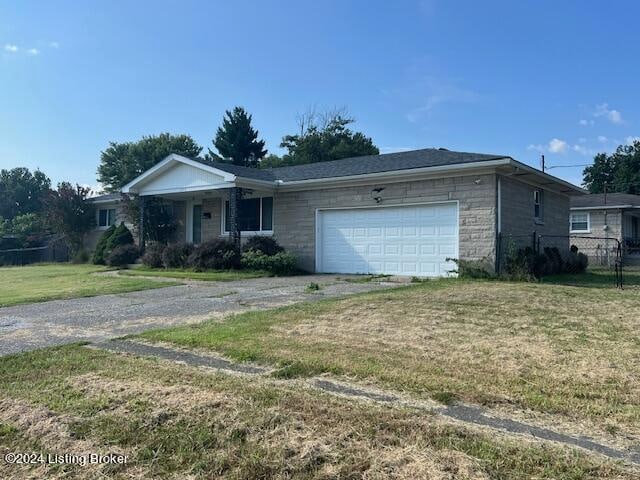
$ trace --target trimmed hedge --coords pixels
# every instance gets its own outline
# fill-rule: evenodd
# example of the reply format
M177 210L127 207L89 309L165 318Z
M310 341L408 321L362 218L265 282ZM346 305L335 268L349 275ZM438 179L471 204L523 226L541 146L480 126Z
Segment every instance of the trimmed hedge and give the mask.
M266 255L270 256L284 251L284 248L280 246L274 238L266 236L261 236L257 235L248 238L243 246L243 252L254 251L260 252Z
M243 268L267 271L275 275L289 275L297 272L297 263L295 255L287 252L281 252L274 255L266 255L261 252L250 250L242 254L241 264Z
M166 245L162 253L162 265L166 268L185 268L187 265L187 259L194 249L193 245L184 243L173 243Z
M240 252L231 241L224 239L213 239L197 245L191 254L188 259L188 265L196 270L223 269L231 269L240 267Z
M95 264L105 264L105 249L108 241L115 231L117 226L112 225L104 232L100 238L97 243L93 254L92 261Z
M142 258L142 262L145 266L153 268L159 268L163 267L163 258L162 256L165 249L166 248L164 244L157 242L152 242L145 248L145 252Z
M133 244L128 244L124 245L120 245L114 248L109 254L106 260L107 265L114 267L121 267L126 266L135 262L139 256L139 251L137 247Z

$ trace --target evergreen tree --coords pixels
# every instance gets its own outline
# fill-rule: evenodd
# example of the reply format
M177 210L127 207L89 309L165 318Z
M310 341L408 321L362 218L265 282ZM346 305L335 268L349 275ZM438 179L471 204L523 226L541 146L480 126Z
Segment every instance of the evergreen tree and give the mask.
M253 128L251 124L252 118L242 107L236 107L231 111L226 110L222 125L218 129L213 144L219 153L217 154L210 149L207 158L211 160L220 160L230 162L236 165L251 167L257 167L260 161L267 153L264 140L258 140L258 131Z

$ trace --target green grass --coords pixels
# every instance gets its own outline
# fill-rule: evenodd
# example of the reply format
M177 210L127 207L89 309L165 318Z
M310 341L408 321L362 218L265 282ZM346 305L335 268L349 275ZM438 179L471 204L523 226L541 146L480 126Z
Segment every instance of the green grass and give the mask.
M98 471L93 467L15 466L0 461L0 477L81 478L230 478L237 479L282 478L486 478L512 480L530 478L585 479L614 478L634 478L635 470L599 457L548 444L542 445L448 424L424 412L355 402L264 379L249 379L212 373L186 366L127 356L71 345L0 358L0 437L0 454L11 451L46 451L56 453L80 451L87 441L96 450L124 453L130 457L127 464Z
M120 275L129 276L148 276L209 281L233 281L270 276L268 272L245 270L213 270L200 272L189 269L156 269L145 267L140 267L132 269L119 271Z
M227 320L141 333L144 339L212 350L239 361L255 361L280 367L274 375L285 378L304 377L328 373L374 383L386 388L410 392L446 402L454 399L489 406L528 410L558 417L560 422L585 423L592 429L611 431L618 429L631 435L640 435L640 380L637 376L637 357L640 344L640 290L633 288L622 291L609 287L482 281L440 280L385 291L230 316Z
M160 283L154 280L91 275L98 272L107 271L105 267L84 264L80 265L66 264L42 264L20 267L0 267L0 307L51 300L93 296L106 294L122 293L176 285L179 283Z
M614 271L610 269L598 268L590 268L585 274L562 274L543 278L541 283L590 287L601 287L608 288L615 287L616 283ZM636 287L640 286L640 269L637 267L623 267L623 287Z

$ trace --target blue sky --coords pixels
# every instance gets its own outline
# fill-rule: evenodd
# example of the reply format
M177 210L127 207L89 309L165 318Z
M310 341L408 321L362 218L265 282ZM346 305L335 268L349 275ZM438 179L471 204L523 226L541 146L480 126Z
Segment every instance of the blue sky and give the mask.
M396 1L164 1L20 2L0 0L0 167L39 167L56 182L64 179L93 185L100 152L112 141L125 141L165 131L191 134L206 150L225 110L239 104L248 108L269 150L280 154L280 137L296 130L296 115L314 106L319 109L346 106L357 121L356 127L372 137L383 152L426 147L504 154L536 166L543 151L550 166L588 164L596 151L611 151L618 144L640 135L640 64L635 57L640 46L640 3L632 1ZM554 169L549 172L579 184L583 167Z

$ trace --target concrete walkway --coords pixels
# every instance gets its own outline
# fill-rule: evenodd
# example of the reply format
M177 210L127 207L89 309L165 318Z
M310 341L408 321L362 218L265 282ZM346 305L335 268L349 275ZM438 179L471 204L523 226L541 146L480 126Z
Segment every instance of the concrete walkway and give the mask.
M394 392L370 389L342 382L337 382L325 377L316 377L308 380L308 385L323 392L354 400L361 400L422 410L426 413L440 415L463 424L481 426L515 435L523 436L533 440L551 442L596 453L612 459L640 465L640 452L623 450L600 443L590 438L571 435L504 417L499 417L480 407L471 405L455 404L444 406L433 402L415 401L409 400ZM233 362L213 354L196 353L183 349L126 340L116 340L93 345L93 347L115 352L182 363L190 366L211 368L224 373L238 373L251 376L267 375L273 370L260 366ZM283 383L295 384L297 380L282 380Z
M348 276L310 275L304 276L250 279L230 282L189 282L184 285L120 294L46 302L0 308L0 356L43 347L82 341L97 342L128 334L138 333L148 329L193 323L233 313L270 308L301 302L353 294L400 285L386 281L373 281L365 283L357 283L345 281ZM311 282L318 283L322 288L317 292L306 292L306 286Z

